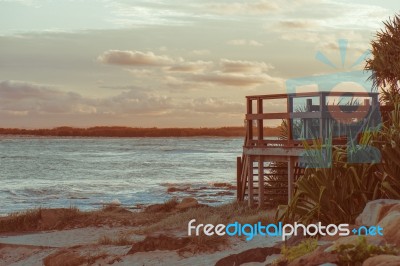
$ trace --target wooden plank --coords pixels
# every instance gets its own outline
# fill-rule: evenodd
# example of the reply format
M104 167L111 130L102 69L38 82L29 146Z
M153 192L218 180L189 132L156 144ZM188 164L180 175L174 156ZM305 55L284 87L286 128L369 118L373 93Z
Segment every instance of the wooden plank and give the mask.
M247 139L252 140L253 138L253 125L252 120L248 120L247 118ZM247 114L252 114L252 101L251 99L247 99Z
M366 105L350 106L336 105L327 105L327 111L332 112L368 112L372 106ZM369 101L368 102L369 104Z
M287 112L289 115L289 116L286 120L288 128L288 137L287 135L288 140L292 140L293 138L293 132L292 123L292 119L290 119L290 114L293 113L293 98L289 96L287 98Z
M290 157L289 156L288 167L288 203L290 202L293 196L294 190L294 165L295 163L294 158Z
M253 182L253 162L251 157L248 157L248 172L249 170L248 179L248 203L249 207L253 207L254 203L254 199Z
M259 201L258 199L259 204L259 208L262 208L264 203L264 169L263 164L264 164L262 155L261 157L260 155L259 158L258 165L259 169L258 173L259 189Z
M282 145L291 146L296 145L303 144L304 141L308 142L308 143L312 144L312 141L307 140L280 140L276 139L278 140L265 140L263 141L264 145L274 145L274 144L278 145L278 144ZM250 142L252 145L249 146L254 146L253 144L255 144L258 142L254 141L252 142Z
M299 156L303 151L304 153L304 148L290 148L272 147L264 148L260 147L256 148L252 147L244 147L243 150L244 154L250 155L254 155L258 156L262 155L271 156L267 158L267 159L271 161L275 161L275 157L286 156ZM286 160L287 162L287 157Z
M285 167L281 167L275 166L277 167L271 166L264 166L264 169L288 169ZM254 169L258 169L258 166L257 166L255 167L254 168Z
M319 137L321 140L325 140L324 129L324 120L321 115L321 117L319 119ZM325 115L326 107L326 96L325 94L321 94L320 97L320 112Z
M241 194L241 198L242 202L244 200L244 196L246 191L245 191L247 186L248 176L249 176L248 171L248 164L249 156L243 154L244 158L242 162L242 166L243 168L241 178L241 187L242 191Z
M285 112L283 113L271 113L253 114L246 114L246 120L252 120L269 119L286 119L290 117L291 116L287 113Z
M290 114L290 118L296 118L305 119L320 118L322 115L323 114L319 111L314 111L316 112L294 112Z
M257 122L258 140L261 141L263 140L263 119L258 119ZM263 101L262 99L258 99L257 102L257 114L263 114Z
M279 180L274 180L264 179L264 182L267 183L287 183L287 180L283 181ZM253 180L253 184L254 182L255 184L259 182L257 180ZM287 176L287 174L284 175Z
M337 106L333 108L329 108L324 112L319 111L311 112L305 112L283 113L276 113L254 114L246 114L246 119L248 122L248 124L251 124L251 120L275 119L292 119L296 118L303 119L310 118L308 119L315 118L328 118L332 117L339 118L353 118L351 117L357 118L364 117L370 113L370 108L361 108L351 112L349 109L351 108L345 108L349 111L345 111L339 110Z
M281 196L286 198L287 196L286 190L284 193L275 193L277 192L273 193L268 193L267 196ZM258 194L258 192L256 192L252 195L257 196ZM266 200L267 197L266 196L264 200Z
M321 94L329 97L334 96L352 97L374 97L379 94L378 93L372 92L345 92L335 91L332 91L328 92L321 92Z
M287 98L287 95L289 94L271 94L269 95L258 95L246 96L247 99L254 99L252 100L261 99L282 99Z
M313 107L312 101L312 97L311 99L307 99L306 102L306 108L307 112L311 112L312 110L312 105Z
M242 201L241 191L243 190L241 188L242 184L241 180L242 172L242 159L241 157L237 157L237 199L238 201Z
M251 99L255 100L260 98L263 99L285 99L289 97L287 96L291 96L295 98L310 97L316 97L322 95L330 97L338 96L355 97L377 97L378 93L364 92L351 92L350 91L351 95L349 95L349 92L342 92L334 91L328 92L321 91L317 92L310 92L298 93L280 94L258 95L256 95L246 96L247 99Z
M338 120L341 119L353 119L351 118L360 119L367 118L369 114L369 112L368 111L352 112L347 113L345 112L331 112L327 111L323 116L325 118L330 118Z
M314 142L320 143L322 142L318 139L312 138L311 139L299 140L293 140L289 141L285 140L264 140L260 143L257 141L248 142L251 144L244 146L246 148L252 148L256 149L265 148L278 148L289 149L296 148L303 149L303 145L304 143L308 143L308 144L313 146ZM347 144L347 135L342 137L333 138L332 143L336 145L343 145L343 146Z

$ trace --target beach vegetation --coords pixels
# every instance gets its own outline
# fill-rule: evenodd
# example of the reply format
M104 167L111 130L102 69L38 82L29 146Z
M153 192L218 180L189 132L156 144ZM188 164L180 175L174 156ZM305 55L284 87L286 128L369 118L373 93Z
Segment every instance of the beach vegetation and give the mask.
M311 145L304 144L308 153L307 158L312 161L307 165L322 166L327 160L332 163L327 167L308 167L296 183L296 190L294 196L289 204L280 206L276 215L276 219L288 222L299 221L306 223L318 221L325 223L354 223L356 217L361 213L367 202L379 198L387 198L400 199L400 92L399 88L400 72L400 49L398 45L400 41L400 18L397 14L393 19L384 22L385 28L376 34L376 40L371 42L373 59L367 59L365 69L373 71L370 78L373 82L373 89L380 90L381 102L391 109L384 114L384 121L379 131L365 132L361 134L357 144L352 143L345 148L333 145L329 142L324 144L315 142ZM351 156L361 156L370 155L372 151L380 156L380 160L369 163L351 163ZM328 158L324 151L331 151Z
M390 103L393 98L398 98L400 91L399 83L400 77L400 49L399 45L400 41L400 15L396 14L394 17L384 21L384 28L376 32L375 38L371 43L371 51L372 57L366 60L365 69L371 71L370 79L373 81L373 88L377 90L382 89L381 98L386 103Z
M102 235L98 240L98 244L103 245L107 245L122 246L126 246L131 245L135 242L128 237L129 236L124 235L120 235L116 238L112 238L108 236Z
M396 247L388 245L377 245L369 244L364 236L360 236L354 244L343 244L337 247L334 252L338 255L338 265L344 266L357 265L361 265L367 259L374 256L386 254L384 255L398 255L400 251Z
M265 223L272 222L275 211L274 209L268 210L263 210L251 208L245 203L232 202L232 203L225 204L213 207L202 205L195 208L190 208L184 211L173 213L165 218L142 227L135 231L142 234L166 230L187 230L188 222L193 219L196 219L197 223L210 224L227 224L233 222L248 223L253 224L259 222Z
M279 261L285 261L289 263L295 260L296 259L301 257L314 251L318 246L318 242L317 240L313 238L308 238L310 239L305 239L298 244L294 246L289 247L285 246L282 246L281 250L282 258L279 259Z
M325 224L354 223L355 218L361 213L367 202L381 197L381 180L374 174L378 169L377 164L367 163L352 164L348 162L347 158L348 154L348 149L332 146L334 147L323 147L326 149L332 149L331 160L331 166L324 168L306 168L304 174L296 183L296 190L294 196L287 206L281 207L281 211L277 213L277 219L282 221L289 222L299 221L306 224L319 221ZM315 165L320 165L325 162L326 157L320 143L316 143L311 146L306 146L306 150L313 152L309 157Z
M201 128L155 128L125 127L99 126L87 128L64 127L66 126L49 129L29 129L7 128L0 128L0 135L10 135L43 136L72 137L196 137L218 136L221 137L241 137L245 136L245 127L239 127ZM278 136L280 131L279 127L266 127L264 130L264 136Z

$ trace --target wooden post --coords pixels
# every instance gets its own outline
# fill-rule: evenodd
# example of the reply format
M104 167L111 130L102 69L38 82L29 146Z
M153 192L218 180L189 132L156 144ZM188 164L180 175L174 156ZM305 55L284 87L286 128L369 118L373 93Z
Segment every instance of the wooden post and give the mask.
M258 119L257 122L258 140L259 145L262 145L263 137L263 119ZM264 99L261 98L257 99L257 112L258 114L262 114L263 112L263 100Z
M311 125L311 119L304 118L304 133L305 139L309 139L311 132L310 123ZM306 102L306 112L312 112L312 99L307 99Z
M290 202L293 196L294 190L294 157L290 156L288 158L288 203Z
M249 156L248 159L248 164L249 162L248 169L248 203L249 207L253 207L254 203L253 182L253 161L252 156Z
M259 156L258 159L258 173L259 191L259 208L262 208L264 205L264 169L263 156Z
M237 201L242 201L241 191L242 191L241 187L242 183L241 177L242 173L242 159L241 157L237 157Z
M312 98L310 99L306 99L306 110L307 112L311 112L312 110Z
M288 142L289 142L293 139L292 128L292 124L290 116L293 111L293 98L289 95L287 95L287 113L289 114L289 118L287 119L288 131Z
M253 138L253 124L251 119L247 120L247 131L248 135L247 135L249 140L252 140ZM247 114L252 114L252 101L251 99L247 99Z
M325 118L326 108L326 96L324 92L320 92L320 110L319 127L320 131L319 133L319 137L323 144L325 140L324 139L326 134L324 134L326 129L324 123L325 121L324 116Z

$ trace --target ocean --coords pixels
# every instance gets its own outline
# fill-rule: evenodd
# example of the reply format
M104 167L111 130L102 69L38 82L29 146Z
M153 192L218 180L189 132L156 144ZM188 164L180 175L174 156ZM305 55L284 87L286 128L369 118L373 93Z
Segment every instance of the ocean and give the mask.
M76 207L83 210L97 209L106 204L117 202L128 208L138 208L143 205L163 202L173 197L195 197L202 203L214 205L235 200L235 189L214 183L229 183L236 186L236 157L241 155L243 142L243 138L215 138L211 137L199 138L85 138L29 137L0 136L0 215L35 208Z

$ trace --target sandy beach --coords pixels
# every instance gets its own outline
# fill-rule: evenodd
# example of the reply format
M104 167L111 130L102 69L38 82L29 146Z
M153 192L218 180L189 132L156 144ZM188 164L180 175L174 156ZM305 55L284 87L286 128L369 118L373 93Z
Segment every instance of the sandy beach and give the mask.
M130 231L133 229L129 227L117 228L108 228L101 227L97 228L88 228L47 232L42 232L30 234L23 234L12 236L6 236L2 235L0 238L0 256L2 265L43 265L43 261L54 254L58 254L62 261L63 255L71 259L75 256L83 256L90 260L89 265L213 265L219 260L232 254L238 253L253 248L273 246L280 239L267 239L259 237L249 242L237 239L231 239L230 247L223 250L210 253L192 254L179 255L176 251L164 251L158 250L146 252L140 252L131 255L127 254L133 245L114 246L116 245L99 245L97 235L113 235ZM265 265L265 263L253 263L250 265ZM57 265L53 263L47 265Z
M0 219L0 265L134 265L214 265L222 258L254 248L272 247L279 242L279 238L256 237L250 241L237 237L204 239L204 236L197 239L192 238L183 245L179 244L180 239L187 239L187 216L197 217L201 221L207 216L206 220L236 220L237 218L254 220L264 216L269 219L267 211L257 211L251 210L245 215L235 217L240 211L228 218L224 215L235 206L226 207L211 207L199 204L194 199L185 201L152 205L141 211L132 212L117 206L108 206L98 211L88 212L82 212L76 209L42 209L34 210L18 215L14 214ZM253 263L248 265L265 265L265 261L261 264ZM176 221L175 225L170 221ZM267 259L272 260L275 256Z

